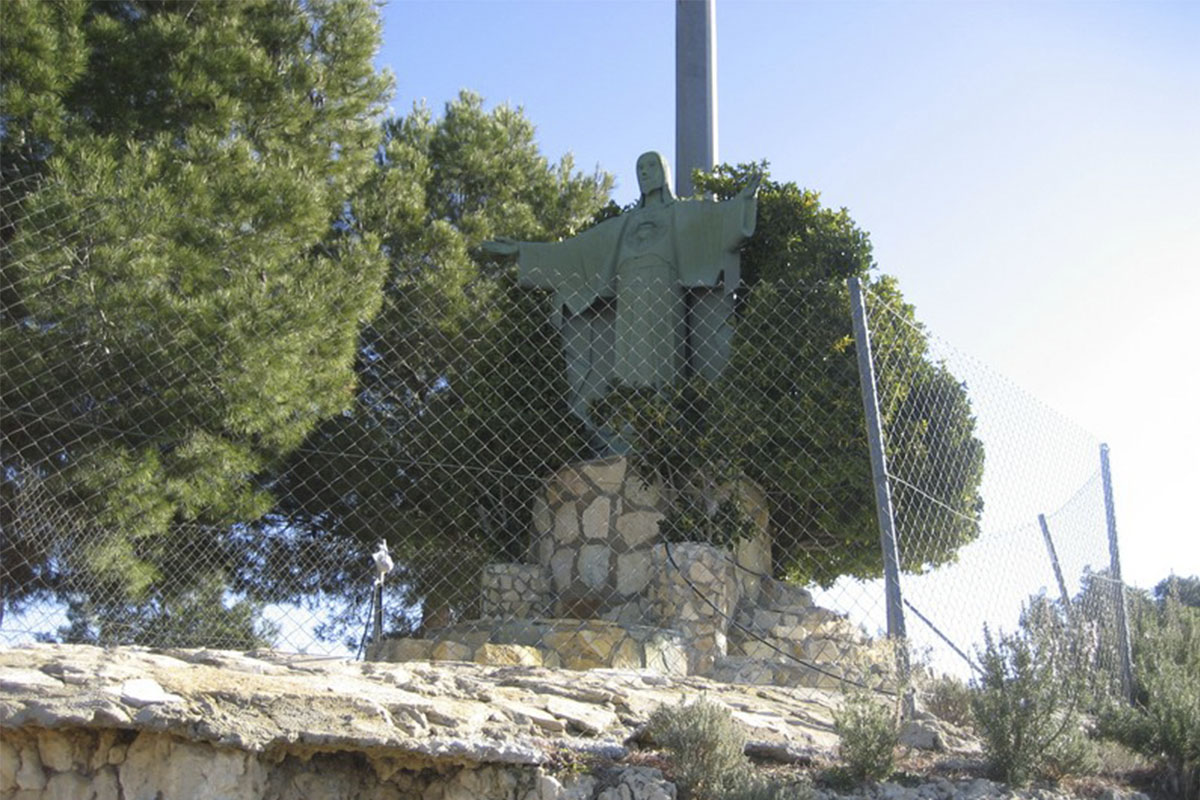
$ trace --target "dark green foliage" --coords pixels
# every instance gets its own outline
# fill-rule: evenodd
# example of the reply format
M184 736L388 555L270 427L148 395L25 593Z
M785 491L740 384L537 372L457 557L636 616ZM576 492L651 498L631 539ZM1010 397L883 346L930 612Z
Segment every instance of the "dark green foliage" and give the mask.
M280 631L278 626L264 620L261 615L262 605L245 600L229 601L226 594L226 583L220 575L208 574L183 592L153 593L135 603L105 603L98 606L86 600L71 603L68 610L68 624L58 633L64 641L101 645L118 642L150 647L211 648L246 650L269 646L275 642Z
M834 715L834 728L840 739L839 754L850 774L857 781L881 781L890 776L895 768L895 752L899 742L899 733L896 708L864 692L855 692L847 695L841 710Z
M1039 777L1055 778L1086 771L1093 760L1092 751L1081 730L1080 708L1088 692L1078 668L1078 652L1047 604L1035 602L1024 616L1020 633L995 637L984 627L985 647L977 654L982 673L975 683L971 705L976 728L982 739L985 756L995 777L1012 785L1022 786Z
M916 533L936 519L938 536L914 535L900 545L903 568L913 572L945 563L978 534L983 456L965 388L942 365L929 359L926 338L890 277L869 278L872 262L869 240L845 212L822 208L817 193L801 190L794 184L764 180L760 188L757 229L741 253L745 291L739 296L731 358L721 378L711 382L694 377L660 394L619 389L598 405L595 414L617 430L629 430L637 466L675 486L706 474L719 481L743 474L763 488L769 497L777 573L791 579L828 585L842 575L873 577L881 574L870 467L846 284L851 275L864 279L882 311L873 315L872 342L878 367L882 412L892 457L907 482L896 486L894 504L901 530ZM742 164L699 177L699 189L727 199L764 167Z
M385 268L378 241L345 214L346 202L372 171L377 121L389 84L371 65L378 38L377 10L365 0L294 3L4 2L5 65L3 287L3 592L6 606L49 592L120 619L125 603L172 608L232 566L216 562L216 548L180 546L215 542L233 523L259 519L274 503L266 476L320 424L353 402L358 330L378 311ZM200 560L167 570L183 551ZM43 62L42 55L58 46L65 52ZM131 625L151 619L135 609Z
M364 331L356 368L360 385L352 410L323 424L294 455L281 475L279 510L307 540L339 539L366 552L385 537L405 572L389 595L389 628L404 630L420 617L468 615L475 600L478 571L488 559L514 560L525 553L530 499L545 475L588 454L588 433L568 409L560 343L544 297L516 286L513 266L480 258L479 242L501 235L547 241L582 229L606 203L611 177L576 173L569 156L552 165L539 152L532 125L520 111L502 106L486 112L480 98L465 92L436 119L425 107L386 122L378 167L354 200L355 217L366 230L378 232L389 260L382 311ZM349 581L332 560L324 589L359 598L365 573ZM273 585L278 597L299 597L312 588L311 582L289 580Z
M1174 598L1175 602L1194 609L1200 609L1200 577L1196 576L1185 577L1172 575L1156 584L1153 591L1154 598L1161 604L1165 604L1169 598Z
M1154 606L1141 608L1132 621L1134 652L1135 701L1133 707L1114 701L1100 717L1100 733L1150 758L1164 760L1175 793L1186 800L1200 798L1200 611L1182 602L1182 591L1196 582L1194 578L1160 583L1156 591L1160 601Z

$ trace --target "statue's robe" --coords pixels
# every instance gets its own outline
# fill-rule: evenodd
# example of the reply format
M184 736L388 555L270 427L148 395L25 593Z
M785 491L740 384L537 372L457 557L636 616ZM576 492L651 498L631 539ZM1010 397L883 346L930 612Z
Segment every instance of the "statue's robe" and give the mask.
M560 243L521 243L518 259L520 284L554 291L555 315L562 331L574 412L587 421L587 405L613 385L662 388L683 374L719 375L728 356L733 293L740 284L739 245L754 232L757 200L741 195L726 202L678 201L636 208Z

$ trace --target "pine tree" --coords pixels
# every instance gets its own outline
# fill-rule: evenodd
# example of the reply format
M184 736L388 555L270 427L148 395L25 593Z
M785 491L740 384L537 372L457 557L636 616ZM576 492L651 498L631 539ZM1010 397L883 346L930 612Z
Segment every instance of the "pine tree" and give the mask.
M487 560L515 558L526 544L529 504L542 478L562 465L587 455L588 433L568 409L561 347L546 299L516 285L512 267L484 258L477 245L500 234L549 241L585 228L607 201L611 177L577 171L569 155L551 163L539 151L532 124L520 110L502 106L485 111L481 97L464 91L436 118L424 105L384 124L385 142L377 171L354 200L354 213L367 230L379 232L390 261L383 310L364 331L358 366L361 387L353 412L326 421L292 457L280 477L279 517L304 534L300 541L276 542L271 553L247 557L246 574L255 574L254 562L285 563L319 560L327 570L283 570L297 581L252 580L255 590L271 589L271 599L296 600L316 590L348 596L351 609L366 596L365 576L346 573L339 543L354 542L365 552L380 538L387 538L400 566L390 596L395 627L411 625L416 604L464 615L477 596L477 569Z
M91 607L156 602L183 595L227 570L211 544L232 524L259 519L274 503L263 478L319 424L354 402L358 332L378 311L386 266L377 239L346 213L347 200L373 172L379 116L390 82L371 66L380 24L369 0L310 0L306 2L14 2L3 3L4 58L2 141L5 165L3 316L3 594L7 606L51 593Z

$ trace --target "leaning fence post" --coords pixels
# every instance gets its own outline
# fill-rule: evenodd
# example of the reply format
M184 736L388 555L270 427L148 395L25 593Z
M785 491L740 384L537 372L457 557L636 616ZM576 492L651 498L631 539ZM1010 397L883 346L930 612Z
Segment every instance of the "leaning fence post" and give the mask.
M898 552L876 385L868 326L861 284L857 278L851 276L849 283L855 346L870 454L880 540L884 569L888 635L896 648L897 665L903 682L907 683L909 676L909 665L902 595L900 585ZM905 713L911 716L914 710L912 693L910 689L905 696Z
M1133 702L1133 670L1131 654L1130 632L1128 627L1125 585L1122 579L1114 508L1108 444L1101 444L1100 450L1101 468L1110 561L1110 576L1113 582L1114 604L1115 605L1122 692L1128 701Z
M1065 610L1069 616L1072 610L1072 606L1069 594L1061 568L1045 515L1038 513L1038 520L1060 592Z

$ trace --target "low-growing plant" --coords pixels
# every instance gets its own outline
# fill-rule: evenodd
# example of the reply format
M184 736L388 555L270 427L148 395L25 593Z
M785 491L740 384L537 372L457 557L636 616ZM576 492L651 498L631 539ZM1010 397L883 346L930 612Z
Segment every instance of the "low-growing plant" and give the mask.
M802 780L783 780L755 772L744 754L745 736L726 707L703 699L687 704L658 707L650 717L646 732L651 741L665 751L671 764L671 774L680 793L680 800L812 800L812 785Z
M974 722L971 711L972 689L963 681L950 675L942 675L935 678L929 679L921 690L921 698L924 708L939 719L962 728L974 728Z
M1083 733L1078 708L1081 690L1078 676L1071 668L1073 647L1063 637L1050 634L1027 614L1020 634L994 636L985 625L984 632L985 645L979 656L981 671L971 701L972 714L993 776L1012 785L1021 786L1038 777L1057 778L1086 771L1094 762L1088 742Z
M1135 701L1133 707L1115 702L1101 715L1099 728L1102 736L1113 739L1150 758L1165 761L1171 790L1186 800L1200 799L1200 611L1183 605L1175 593L1166 593L1156 608L1140 615L1134 626L1139 635L1135 638Z
M1095 742L1098 765L1098 774L1105 776L1125 776L1131 773L1148 772L1154 766L1152 761L1142 754L1115 739L1105 738L1099 738Z
M703 698L691 703L672 706L664 705L654 711L648 722L647 733L652 741L668 753L672 768L672 774L683 798L698 800L716 800L729 791L738 789L749 769L749 763L744 754L745 736L726 707Z
M885 703L865 692L854 692L846 696L842 709L834 714L834 728L840 739L839 753L851 776L858 780L880 781L889 776L895 769L895 750L899 743L899 734L895 704Z

